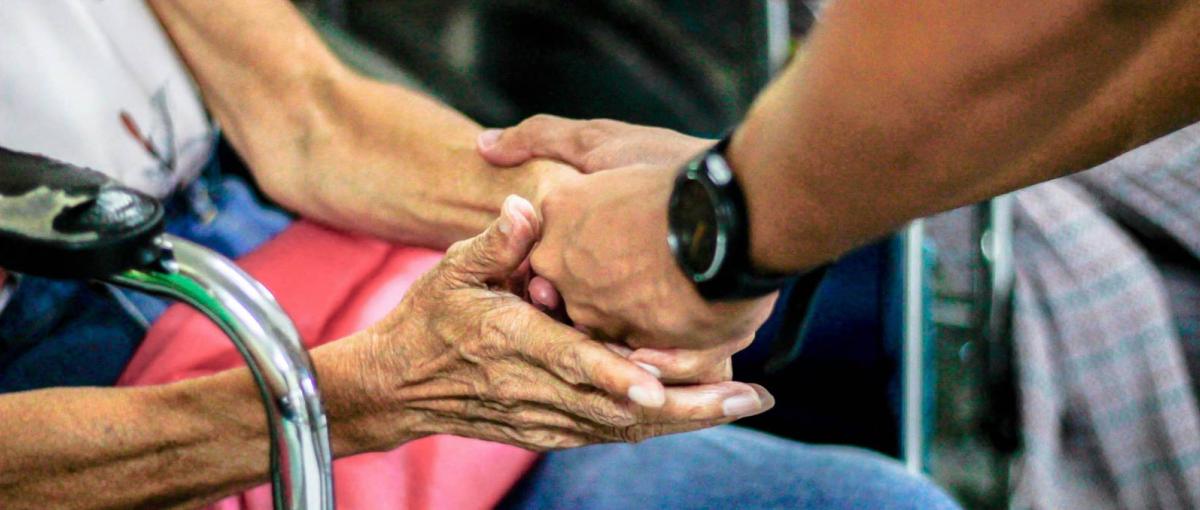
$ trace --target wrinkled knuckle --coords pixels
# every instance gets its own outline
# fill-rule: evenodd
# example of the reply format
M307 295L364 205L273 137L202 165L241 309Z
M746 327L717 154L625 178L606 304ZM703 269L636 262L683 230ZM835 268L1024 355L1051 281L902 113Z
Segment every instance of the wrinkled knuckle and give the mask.
M575 448L589 445L590 444L594 444L606 442L603 438L592 436L586 438L582 437L575 438L577 437L568 438L562 442L562 448Z
M456 344L459 357L462 359L475 364L482 364L488 361L503 358L507 349L493 338L481 335L480 337L465 341L461 341Z
M492 306L479 312L479 343L481 347L497 354L506 353L515 345L520 345L514 338L522 329L523 318L511 307L505 306Z
M496 304L487 310L489 316L496 324L500 331L504 332L507 337L512 338L518 336L527 336L533 329L535 317L539 317L536 311L528 307L525 302L510 294L506 295L500 294L495 297Z
M529 425L528 417L519 411L521 407L521 402L517 399L511 396L510 392L504 390L504 385L498 385L496 397L494 396L491 402L494 409L506 414L515 414L514 422L523 425Z
M631 413L613 405L608 397L598 393L588 395L585 406L587 418L593 422L609 428L626 428L635 426L639 423L638 419Z
M645 441L649 437L645 428L645 427L634 426L614 427L614 434L621 442L635 444Z
M493 378L490 402L495 409L505 411L512 419L522 423L527 418L526 413L521 410L521 400L517 397L518 393L515 388L511 377L506 377L502 374Z
M552 440L547 442L540 451L556 451L590 445L600 442L589 436L569 434L557 434Z
M461 276L461 271L455 264L444 261L423 276L413 286L406 295L406 299L410 296L415 296L410 300L417 308L429 312L433 310L442 310L446 308L446 291L462 287Z
M611 425L624 428L630 428L638 426L640 422L636 416L629 412L620 412L618 411L609 416L609 421Z
M495 268L499 261L498 252L494 249L489 249L489 247L481 243L471 243L466 249L465 255L465 260L474 267L479 268Z
M566 343L559 342L546 345L542 350L543 361L549 366L554 368L554 372L562 379L571 385L578 385L586 382L580 363L580 359L576 350Z
M464 358L475 361L492 360L503 358L507 353L507 349L502 343L494 341L490 337L481 341L466 343L467 347L464 350Z
M455 401L457 404L457 413L463 416L477 417L483 414L483 407L481 401L474 399L459 399Z
M571 436L554 431L537 428L533 428L517 432L521 437L521 441L527 445L526 448L544 452L559 450L576 446L580 446L577 441Z
M471 242L468 238L467 240L460 240L455 242L448 247L445 253L444 261L448 263L458 263L462 261L467 254L471 244Z

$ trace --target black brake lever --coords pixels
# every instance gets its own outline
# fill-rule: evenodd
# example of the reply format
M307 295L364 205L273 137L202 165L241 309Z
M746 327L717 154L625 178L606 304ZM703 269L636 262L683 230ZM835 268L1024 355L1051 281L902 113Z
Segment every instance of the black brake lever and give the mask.
M154 198L123 186L97 171L53 160L43 156L13 151L0 147L0 269L50 278L91 279L104 278L126 270L151 264L159 258L161 251L156 242L163 230L164 214L162 205Z

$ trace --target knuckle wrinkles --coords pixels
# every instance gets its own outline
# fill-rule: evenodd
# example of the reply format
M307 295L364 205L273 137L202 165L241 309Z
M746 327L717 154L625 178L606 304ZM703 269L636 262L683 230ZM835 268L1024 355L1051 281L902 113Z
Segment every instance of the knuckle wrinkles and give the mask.
M625 443L635 444L643 441L646 439L646 435L644 431L644 427L632 426L623 426L621 427L613 427L612 432L613 436L618 440Z
M566 382L572 385L579 385L585 382L575 350L564 342L553 342L545 345L543 349L544 361L548 366L553 367L553 372Z
M493 318L494 312L490 310L482 313L475 340L463 342L464 353L469 359L482 360L493 360L505 357L510 351L510 344L508 332L504 326L496 323L505 321Z
M632 427L638 423L637 419L630 413L613 405L606 395L598 393L590 393L587 398L585 406L586 419L606 427L621 428Z
M514 430L514 434L519 441L527 445L545 449L556 449L561 447L561 445L566 438L561 434L552 431L536 428L526 428L528 429Z
M462 257L463 254L470 242L469 240L459 240L449 246L446 252L446 259L455 260Z
M485 267L491 267L497 262L497 247L477 240L468 244L463 250L463 254L467 261L482 265Z

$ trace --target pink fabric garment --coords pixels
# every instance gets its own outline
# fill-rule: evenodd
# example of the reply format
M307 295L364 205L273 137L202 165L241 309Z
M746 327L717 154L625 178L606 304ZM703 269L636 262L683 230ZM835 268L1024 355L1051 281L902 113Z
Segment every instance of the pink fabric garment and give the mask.
M442 254L429 250L399 246L372 239L347 235L301 221L238 263L270 289L294 321L306 345L311 348L369 326L391 310L416 278L436 264ZM493 507L537 459L534 453L504 445L450 436L436 436L409 443L391 452L355 456L335 461L335 487L339 509L468 509ZM190 308L175 304L157 321L121 378L118 385L143 385L160 384L206 375L244 364L229 340L215 325ZM238 496L227 498L212 507L222 510L271 508L270 487L264 485Z

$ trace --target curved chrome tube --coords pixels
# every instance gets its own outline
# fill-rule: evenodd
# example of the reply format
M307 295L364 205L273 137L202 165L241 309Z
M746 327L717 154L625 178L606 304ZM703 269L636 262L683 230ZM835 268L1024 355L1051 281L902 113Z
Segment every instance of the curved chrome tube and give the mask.
M131 270L110 278L112 283L178 300L189 304L209 317L231 338L249 366L261 390L272 440L271 451L272 480L276 509L334 509L332 464L327 421L321 402L311 361L293 324L267 289L223 256L196 244L165 234L159 243L165 254L158 262L159 268Z

